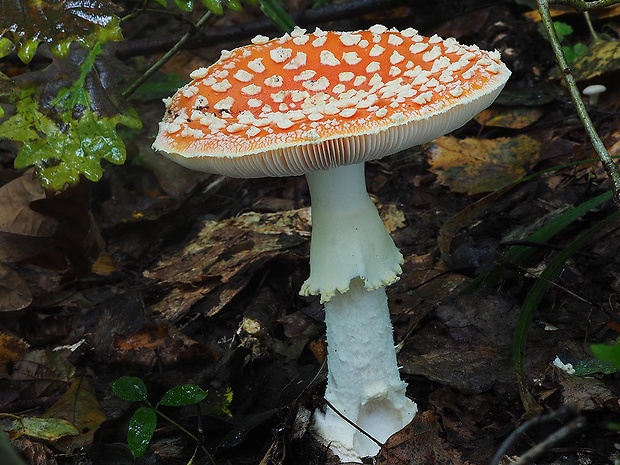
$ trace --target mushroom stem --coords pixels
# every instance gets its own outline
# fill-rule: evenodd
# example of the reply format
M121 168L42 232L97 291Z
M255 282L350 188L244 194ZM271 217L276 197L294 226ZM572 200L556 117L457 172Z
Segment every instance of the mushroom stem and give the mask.
M416 404L405 396L406 384L400 379L394 346L392 326L384 287L371 291L366 290L360 279L354 279L349 290L343 294L337 293L325 306L328 349L328 381L325 398L340 413L372 437L382 443L409 423L417 411ZM314 431L344 462L359 461L361 457L377 455L380 446L344 420L327 406L325 412L315 411Z
M320 293L325 306L328 350L328 381L325 398L341 414L375 439L382 443L409 423L417 411L416 405L405 396L406 384L400 379L393 339L393 333L385 287L398 279L402 257L386 230L373 203L366 192L363 163L307 174L312 200L312 214L311 275L301 291L307 294ZM314 431L343 461L359 461L361 457L376 455L379 451L379 445L343 419L327 406L326 412L315 412Z
M364 282L366 289L372 290L395 282L401 272L402 256L386 230L374 204L367 194L364 173L364 164L345 165L327 170L306 173L311 195L312 213L312 237L310 259L310 278L302 285L301 295L313 295L320 294L322 303L329 301L337 292L344 293L349 289L351 280L360 277Z

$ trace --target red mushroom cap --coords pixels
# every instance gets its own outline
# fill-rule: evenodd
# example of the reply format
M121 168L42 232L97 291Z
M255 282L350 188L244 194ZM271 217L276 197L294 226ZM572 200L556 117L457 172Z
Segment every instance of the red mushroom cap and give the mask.
M482 51L478 47L461 45L454 40L420 36L413 28L400 31L377 25L365 30L350 32L326 32L319 29L309 35L297 27L291 34L272 40L259 36L253 39L253 44L222 53L221 59L209 67L196 70L191 75L193 80L166 102L167 109L153 147L178 163L192 169L238 177L288 176L376 159L431 140L461 126L493 102L511 74L499 58L499 53Z

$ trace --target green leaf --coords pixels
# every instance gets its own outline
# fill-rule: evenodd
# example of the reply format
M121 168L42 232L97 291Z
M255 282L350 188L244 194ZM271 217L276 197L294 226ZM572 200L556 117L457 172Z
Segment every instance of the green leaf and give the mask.
M611 345L605 344L592 344L590 348L595 357L602 361L607 363L617 368L620 368L620 343L616 342L616 343Z
M560 41L561 41L574 32L573 28L568 24L563 22L557 22L557 21L553 23L556 33L557 34Z
M602 374L606 375L613 374L619 370L611 364L597 359L592 359L590 360L580 361L574 365L575 375L580 376L589 376L595 374Z
M222 0L201 0L204 6L208 8L211 12L219 16L223 15L224 13L223 5L222 4Z
M140 407L135 411L130 420L127 436L127 441L134 458L138 458L144 455L150 443L156 428L157 422L157 416L155 411L149 407Z
M125 159L125 146L115 127L119 125L135 128L141 127L141 121L134 110L126 106L117 95L119 78L124 66L100 47L95 47L91 50L73 49L68 57L54 60L46 69L25 74L12 81L0 77L0 98L16 106L16 113L0 125L0 138L21 142L15 162L17 168L35 167L45 189L56 191L62 190L67 185L77 184L82 175L94 182L102 177L101 160L121 165Z
M194 0L174 0L174 2L178 8L182 10L187 12L191 12L192 11L194 6L193 1Z
M177 406L190 405L198 403L206 398L209 393L196 385L190 384L175 386L166 392L159 403L159 405L170 406Z
M17 49L17 53L21 60L27 63L33 58L40 43L48 43L53 53L57 56L64 56L69 50L69 45L75 41L87 47L92 47L97 43L122 40L122 32L120 26L120 20L114 13L118 8L111 0L42 0L36 1L10 0L1 0L0 5L0 31L4 31L4 38L10 40Z
M148 393L146 386L140 378L127 376L124 376L110 383L110 385L112 390L115 395L120 398L127 401L146 401Z
M238 0L223 0L225 6L229 9L233 11L240 12L243 10L243 6L242 6L240 1Z
M258 0L261 6L260 7L264 14L283 32L291 32L295 26L295 23L292 19L280 5L277 0Z
M62 438L69 436L76 436L80 433L73 424L66 420L57 418L21 417L15 420L9 428L10 432L15 435L25 435L33 438L42 439L48 441L57 441Z

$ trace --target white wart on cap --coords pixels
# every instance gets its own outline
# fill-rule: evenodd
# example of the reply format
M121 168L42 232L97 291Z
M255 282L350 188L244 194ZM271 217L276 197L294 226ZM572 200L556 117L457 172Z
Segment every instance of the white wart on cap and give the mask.
M421 36L411 28L400 31L377 25L367 30L351 32L326 32L319 29L309 34L298 28L280 38L271 40L259 35L253 39L253 44L222 53L221 59L208 68L201 68L190 74L193 80L166 102L167 110L153 147L178 163L192 169L238 177L290 176L383 157L412 146L422 144L459 127L493 102L511 74L501 61L497 52L484 51L475 46L464 46L451 39Z

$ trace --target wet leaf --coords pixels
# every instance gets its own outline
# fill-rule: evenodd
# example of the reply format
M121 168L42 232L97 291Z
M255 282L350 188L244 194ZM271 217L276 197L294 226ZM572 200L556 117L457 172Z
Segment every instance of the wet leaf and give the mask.
M147 400L147 396L148 394L146 386L140 378L128 376L124 376L110 383L113 393L120 398L127 401L143 401Z
M614 364L597 359L591 359L577 362L574 366L576 376L589 376L595 374L602 374L607 375L615 373L619 370Z
M91 48L95 43L113 40L122 40L122 32L120 28L120 20L114 13L118 7L110 0L63 0L57 1L47 0L39 1L3 0L0 4L0 31L4 31L4 39L8 39L16 46L18 55L22 61L29 62L36 52L39 43L49 43L52 51L58 56L65 56L72 42L77 42ZM0 57L5 56L0 53Z
M157 416L154 410L148 407L139 407L134 413L130 419L127 437L127 442L135 459L145 455L157 425Z
M63 419L53 418L21 417L15 420L9 429L10 434L14 437L18 437L24 435L33 438L54 442L59 440L68 436L78 436L79 432L73 424Z
M446 136L438 139L429 146L431 171L437 175L441 183L448 186L453 192L463 192L470 195L495 191L522 178L526 173L526 167L531 166L539 157L539 142L527 136L520 136L509 138L502 138L490 140L473 138L460 140L450 136Z
M171 406L177 406L192 405L200 402L206 398L209 393L196 385L190 384L185 384L183 385L179 385L172 388L165 393L158 405Z
M15 162L16 168L35 167L44 187L49 190L60 191L67 185L76 185L81 175L94 182L102 177L101 161L105 160L114 164L122 164L125 159L125 146L116 129L119 124L132 128L140 127L141 123L135 111L122 105L117 95L119 78L115 60L105 54L100 46L87 52L82 49L73 50L67 57L54 60L45 70L24 74L15 81L20 86L13 92L1 91L0 97L16 106L16 112L0 125L0 138L21 142Z
M73 380L69 388L60 398L56 403L51 406L44 416L48 418L61 418L75 425L80 434L55 445L67 452L91 445L95 433L99 427L106 419L106 415L98 401L94 390L88 381L84 378L78 378Z
M482 111L474 118L480 125L485 126L498 127L514 129L521 129L533 124L541 118L544 113L540 108L534 107L519 107L503 108L493 107Z

